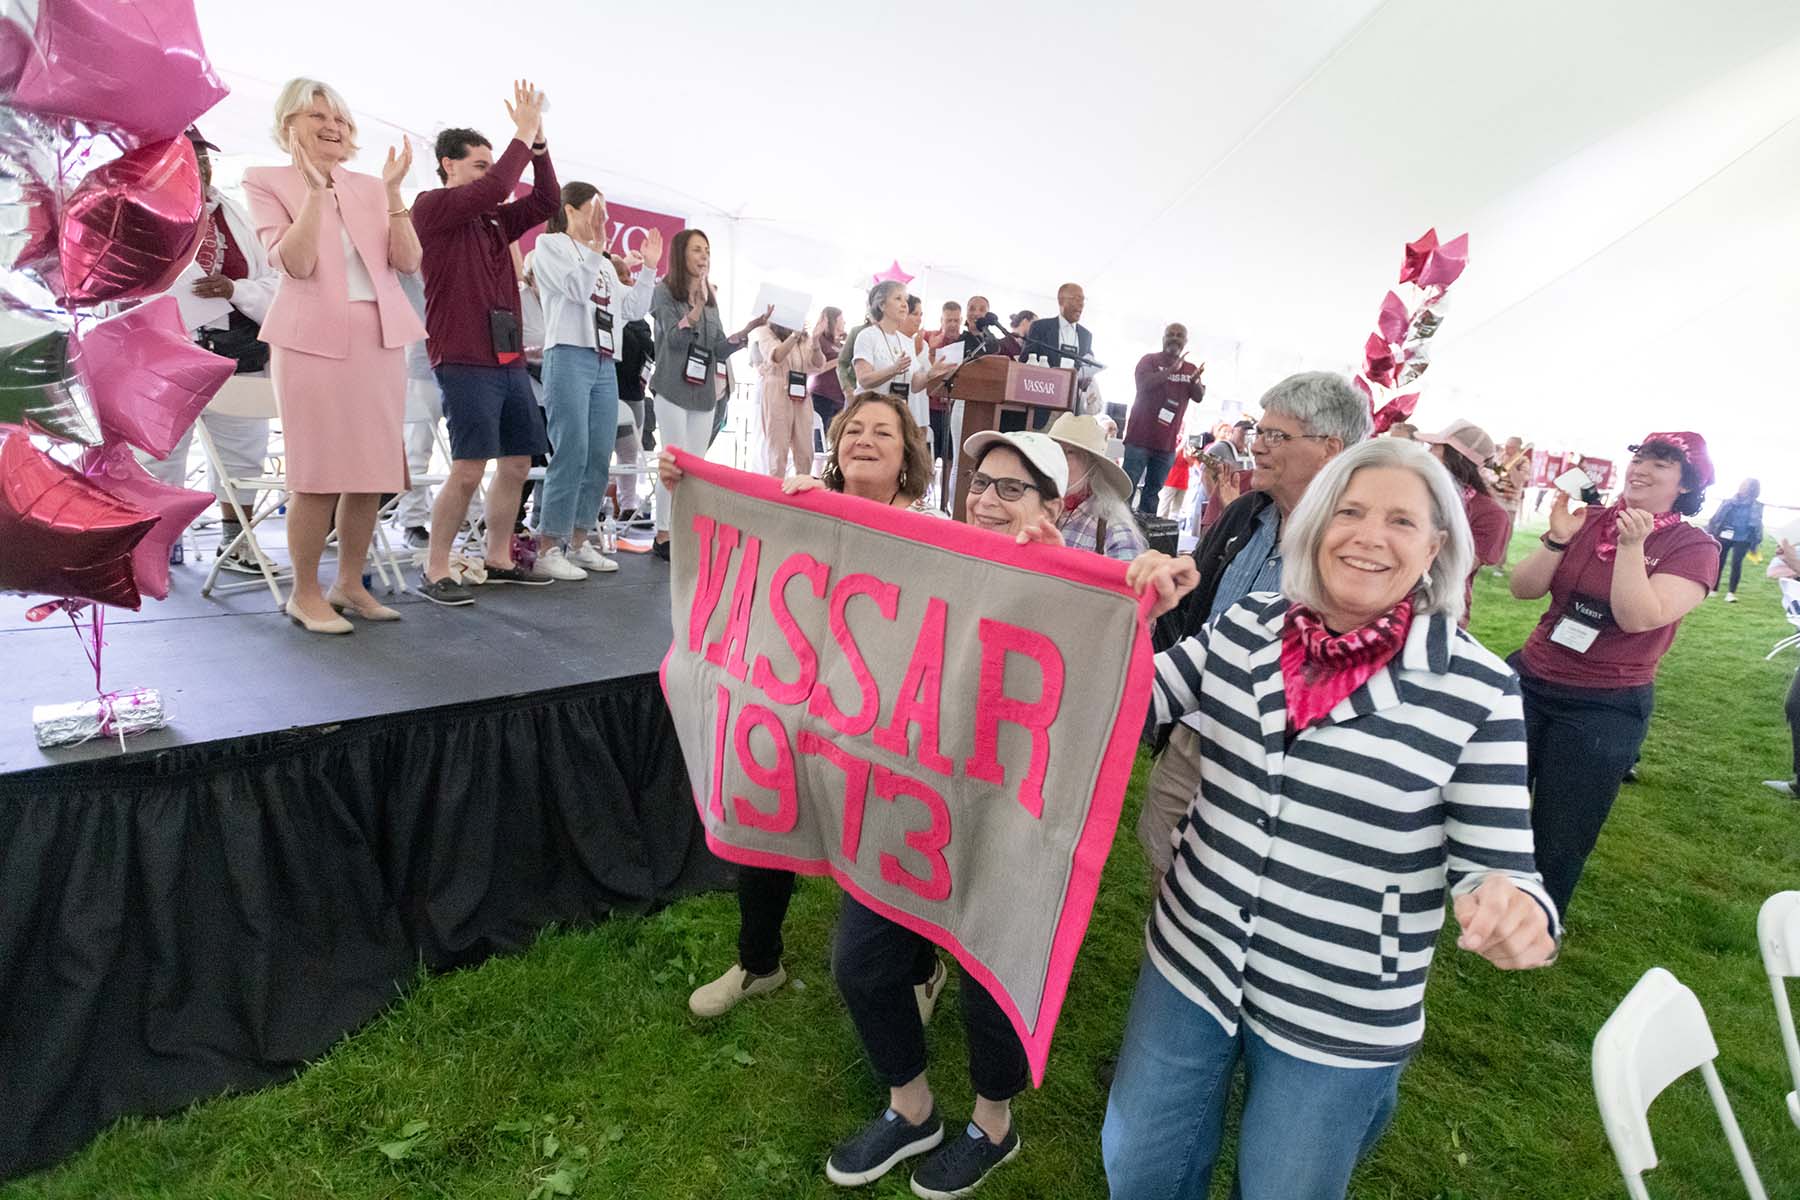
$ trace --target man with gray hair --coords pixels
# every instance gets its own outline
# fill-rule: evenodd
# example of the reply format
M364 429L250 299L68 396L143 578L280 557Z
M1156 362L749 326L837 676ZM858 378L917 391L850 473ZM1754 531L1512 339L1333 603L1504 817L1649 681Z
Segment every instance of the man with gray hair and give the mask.
M1325 464L1342 451L1368 438L1372 429L1368 401L1343 376L1327 371L1292 375L1270 388L1260 400L1262 417L1250 447L1255 464L1250 491L1226 508L1193 552L1201 583L1158 624L1156 642L1159 649L1192 635L1251 592L1279 592L1282 568L1280 526ZM1197 717L1191 716L1174 728L1151 773L1137 832L1160 880L1172 860L1171 833L1199 790L1201 759Z

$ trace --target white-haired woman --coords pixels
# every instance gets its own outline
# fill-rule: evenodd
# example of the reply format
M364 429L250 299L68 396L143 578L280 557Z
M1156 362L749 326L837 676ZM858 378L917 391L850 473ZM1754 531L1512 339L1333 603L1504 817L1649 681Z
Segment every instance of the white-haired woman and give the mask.
M1534 866L1520 692L1512 671L1457 627L1472 549L1459 493L1443 467L1413 443L1384 438L1346 449L1315 477L1283 531L1282 594L1253 593L1156 659L1152 722L1159 727L1190 711L1202 714L1202 785L1180 827L1175 860L1163 879L1103 1129L1103 1152L1113 1199L1206 1196L1239 1061L1248 1080L1236 1161L1243 1200L1342 1197L1356 1161L1380 1138L1395 1105L1399 1077L1423 1035L1423 991L1449 896L1462 931L1458 944L1505 969L1543 966L1554 956L1559 921ZM1134 566L1133 583L1155 589L1164 608L1198 581L1191 559Z
M908 295L904 283L885 281L875 285L869 293L867 313L870 324L858 333L853 343L852 364L856 392L880 391L909 403L913 384L912 374L925 374L928 363L915 362L913 339L903 331L909 312Z
M412 161L409 141L389 150L380 178L349 171L343 165L356 151L356 126L341 95L320 80L294 79L284 86L276 102L274 137L293 163L246 171L244 187L259 238L282 277L260 335L272 347L270 370L282 421L289 488L287 538L294 571L294 589L285 609L292 620L312 633L351 633L353 627L333 610L349 610L370 621L396 620L400 614L378 603L361 581L381 495L409 490L403 432L406 386L404 347L427 336L397 277L420 269L421 248L399 189ZM328 595L319 591L318 566L336 509L338 579Z
M1072 548L1087 549L1117 560L1131 562L1149 547L1130 509L1131 482L1124 469L1105 456L1108 438L1097 416L1064 412L1050 427L1047 435L1060 444L1067 459L1069 479L1063 510L1055 522L1065 545Z

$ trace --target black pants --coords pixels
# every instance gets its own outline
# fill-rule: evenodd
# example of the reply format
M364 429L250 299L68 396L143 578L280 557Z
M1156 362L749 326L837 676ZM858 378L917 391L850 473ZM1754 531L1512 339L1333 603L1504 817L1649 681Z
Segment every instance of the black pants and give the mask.
M950 411L933 408L929 413L929 424L933 445L934 457L948 460L953 457L951 449Z
M1800 670L1797 671L1786 700L1785 709L1791 735L1793 750L1793 774L1790 778L1800 787Z
M1722 543L1722 551L1720 559L1720 578L1717 586L1734 594L1740 583L1743 562L1746 555L1755 548L1748 541L1733 541ZM1729 587L1725 588L1726 568L1729 561Z
M796 876L792 872L740 865L738 869L738 894L740 910L738 961L752 975L767 975L780 965L783 953L782 929L796 883Z
M1625 776L1636 761L1646 733L1654 699L1654 685L1613 690L1570 688L1532 679L1520 671L1528 749L1528 785L1532 793L1531 819L1538 867L1549 894L1566 920L1569 903ZM1510 661L1518 670L1517 654Z
M927 980L934 969L935 947L925 938L876 913L845 894L834 939L833 973L878 1079L887 1087L900 1087L920 1075L927 1067L926 1039L912 987ZM1025 1051L1006 1016L986 989L964 970L961 979L960 1006L967 1037L970 1080L977 1095L995 1101L1009 1099L1028 1085L1028 1066Z

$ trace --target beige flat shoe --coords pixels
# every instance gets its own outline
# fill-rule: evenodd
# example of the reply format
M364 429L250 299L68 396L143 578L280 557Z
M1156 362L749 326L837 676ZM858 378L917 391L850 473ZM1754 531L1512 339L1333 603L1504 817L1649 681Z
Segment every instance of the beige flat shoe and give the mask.
M327 602L340 612L347 610L354 613L360 618L371 621L395 621L401 619L401 613L392 608L377 603L364 607L355 606L334 587L326 596Z
M284 610L291 620L311 633L339 635L354 633L354 628L351 623L340 616L326 621L316 621L308 619L296 608L291 598L284 606Z

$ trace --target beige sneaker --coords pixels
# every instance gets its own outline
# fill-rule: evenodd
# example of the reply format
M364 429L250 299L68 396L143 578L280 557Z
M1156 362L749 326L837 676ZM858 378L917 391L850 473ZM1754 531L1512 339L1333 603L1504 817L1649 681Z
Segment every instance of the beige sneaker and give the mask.
M934 968L933 973L927 982L914 987L915 997L922 1024L929 1025L937 1003L947 982L948 974L947 969L941 959L934 959Z
M777 990L786 982L787 976L784 967L778 966L774 972L761 976L752 976L739 964L735 964L717 979L698 988L691 994L689 1004L691 1011L697 1016L709 1018L723 1015L743 1000Z

